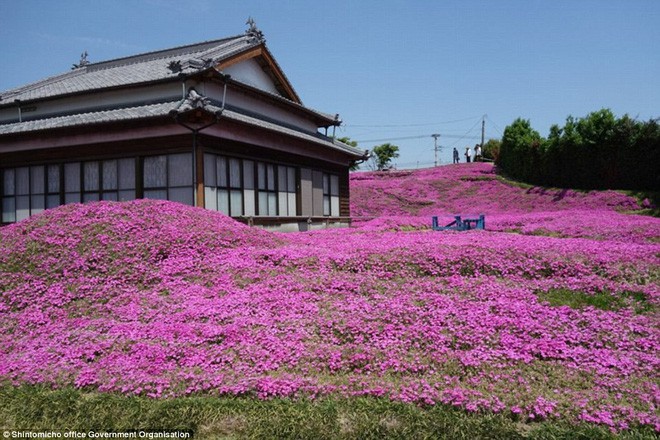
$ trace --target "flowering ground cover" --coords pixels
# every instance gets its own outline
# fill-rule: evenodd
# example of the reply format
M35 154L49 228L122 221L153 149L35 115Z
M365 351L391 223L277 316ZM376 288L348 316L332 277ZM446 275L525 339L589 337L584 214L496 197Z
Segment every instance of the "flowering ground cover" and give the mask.
M636 200L619 193L556 193L511 185L496 177L487 164L473 164L387 177L374 174L355 175L351 188L357 199L372 200L370 211L353 206L363 217L382 215L355 228L281 235L247 227L220 214L163 201L106 202L62 207L0 230L0 382L14 385L39 384L159 398L198 395L273 398L375 397L424 406L448 405L469 413L501 414L524 423L544 420L594 424L621 431L643 427L659 432L660 370L658 312L660 268L660 219L618 213L638 207ZM465 213L486 213L487 231L429 232L430 216Z

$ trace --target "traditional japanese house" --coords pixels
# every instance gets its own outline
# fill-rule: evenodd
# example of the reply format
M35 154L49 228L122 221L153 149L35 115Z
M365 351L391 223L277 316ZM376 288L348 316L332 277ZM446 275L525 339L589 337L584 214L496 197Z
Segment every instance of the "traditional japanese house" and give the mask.
M366 152L335 140L332 135L340 122L339 117L306 108L266 45L263 35L250 19L248 31L241 35L96 63L88 62L85 53L71 71L11 90L0 92L0 203L3 223L15 222L57 205L105 200L123 201L139 198L164 199L223 212L247 223L292 230L349 224L349 165L365 159Z

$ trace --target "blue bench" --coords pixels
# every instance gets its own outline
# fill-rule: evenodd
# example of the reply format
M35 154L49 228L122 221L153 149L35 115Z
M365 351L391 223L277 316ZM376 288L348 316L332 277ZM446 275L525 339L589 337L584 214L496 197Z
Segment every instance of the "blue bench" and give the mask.
M474 229L485 229L485 215L480 215L479 218L466 218L464 219L460 215L454 216L455 220L445 226L439 226L438 216L432 216L432 229L436 231L447 230L464 231Z

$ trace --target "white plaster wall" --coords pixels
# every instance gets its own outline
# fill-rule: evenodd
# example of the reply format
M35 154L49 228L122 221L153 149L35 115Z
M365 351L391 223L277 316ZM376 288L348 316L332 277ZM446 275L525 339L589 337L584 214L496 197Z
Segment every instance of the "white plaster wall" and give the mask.
M23 121L63 113L92 111L99 108L135 104L133 103L154 102L166 99L180 99L183 95L181 83L169 83L167 84L153 85L140 88L134 88L127 90L117 90L69 97L34 103L26 103L21 106L27 109L31 107L37 107L32 111L22 111ZM17 106L0 110L0 122L19 118Z
M235 64L224 69L223 72L230 75L234 79L257 88L276 94L280 95L270 77L266 74L258 63L252 59L248 59L248 60Z
M304 117L293 114L275 105L228 87L226 100L228 105L231 105L254 112L261 115L298 127L309 132L317 132L318 128L315 123ZM223 94L223 86L208 83L203 88L206 95L221 102Z

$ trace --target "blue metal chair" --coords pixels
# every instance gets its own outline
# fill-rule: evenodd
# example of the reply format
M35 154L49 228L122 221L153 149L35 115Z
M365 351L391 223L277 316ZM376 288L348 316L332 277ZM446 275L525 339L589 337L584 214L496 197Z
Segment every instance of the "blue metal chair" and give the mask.
M460 215L453 216L455 220L445 226L439 226L438 216L432 216L432 229L436 231L447 230L464 231L474 229L485 229L485 215L481 214L478 218L467 218L463 219Z

